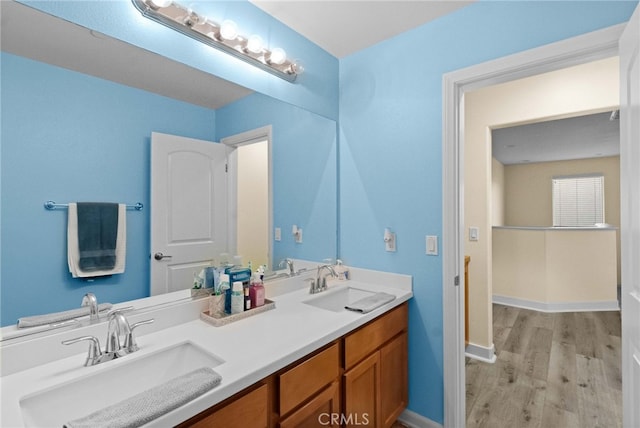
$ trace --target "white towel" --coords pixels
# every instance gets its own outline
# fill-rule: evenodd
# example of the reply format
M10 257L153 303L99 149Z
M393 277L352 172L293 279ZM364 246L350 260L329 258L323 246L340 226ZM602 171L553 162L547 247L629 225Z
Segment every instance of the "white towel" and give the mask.
M17 328L25 328L50 324L53 324L81 317L90 315L90 309L87 305L80 308L54 313L19 318L17 324ZM98 309L99 313L107 311L111 309L113 305L110 303L98 304Z
M345 309L362 313L367 313L385 304L395 300L395 296L387 293L379 292L373 295L363 298L346 306L345 305Z
M84 417L76 419L65 424L63 428L131 428L141 426L185 404L219 385L222 377L210 367L203 367L181 376L177 377L125 400L92 413ZM99 393L99 385L96 385L97 393Z
M77 223L77 203L68 203L68 210L67 250L69 270L74 278L81 277L92 277L109 275L123 273L125 269L126 249L126 204L119 204L118 209L118 227L116 243L116 262L113 269L87 272L80 270L78 266L80 256L79 253Z

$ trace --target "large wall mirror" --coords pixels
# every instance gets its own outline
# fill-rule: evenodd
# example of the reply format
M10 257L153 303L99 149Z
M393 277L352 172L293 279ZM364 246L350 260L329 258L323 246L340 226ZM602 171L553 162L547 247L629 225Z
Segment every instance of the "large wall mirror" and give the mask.
M13 325L19 317L55 312L79 307L84 293L93 292L100 302L118 303L150 295L150 185L150 140L153 132L219 142L236 135L270 127L271 188L268 263L274 268L284 257L317 261L337 255L337 199L336 122L295 106L221 80L216 77L14 2L2 2L2 67L1 84L2 110L1 301L2 326ZM89 281L72 278L67 266L67 210L45 210L44 203L49 199L61 204L78 201L143 202L143 211L127 211L126 272ZM296 243L290 232L294 224L304 229L303 243ZM283 231L279 242L272 238L275 227Z

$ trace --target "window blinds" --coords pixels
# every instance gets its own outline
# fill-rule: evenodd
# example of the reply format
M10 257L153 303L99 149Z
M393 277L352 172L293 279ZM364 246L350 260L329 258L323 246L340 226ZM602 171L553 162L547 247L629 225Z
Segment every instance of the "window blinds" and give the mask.
M554 177L552 181L553 191L553 227L584 227L593 226L597 223L604 223L604 179L603 175L591 175L587 176Z

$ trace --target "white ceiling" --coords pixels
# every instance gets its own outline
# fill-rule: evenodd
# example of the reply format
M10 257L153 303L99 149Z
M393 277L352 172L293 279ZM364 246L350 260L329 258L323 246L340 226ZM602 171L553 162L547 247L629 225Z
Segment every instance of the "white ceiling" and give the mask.
M611 112L600 113L498 129L492 131L492 145L493 157L505 165L577 159L581 159L619 155L619 143L620 137L619 120L611 120Z
M337 58L341 58L368 47L445 15L472 3L473 1L398 0L388 1L344 0L340 1L324 0L297 0L293 1L279 0L250 0L253 4L313 42Z

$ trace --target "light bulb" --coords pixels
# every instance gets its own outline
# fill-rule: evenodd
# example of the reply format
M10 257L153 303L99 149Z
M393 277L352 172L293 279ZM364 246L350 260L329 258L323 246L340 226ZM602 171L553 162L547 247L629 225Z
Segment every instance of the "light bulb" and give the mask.
M253 35L251 36L250 36L247 42L246 49L250 52L257 54L261 53L263 48L263 42L262 38L258 35Z
M237 25L234 21L228 20L224 20L221 26L220 33L221 37L227 40L233 40L237 37L238 33L237 29Z
M294 61L286 71L289 74L301 75L304 71L304 67L300 62Z
M269 55L268 59L267 59L269 63L280 65L284 63L286 59L286 52L281 48L274 48Z
M163 8L167 7L172 4L172 0L149 0L149 3L150 1L152 7L157 8Z

